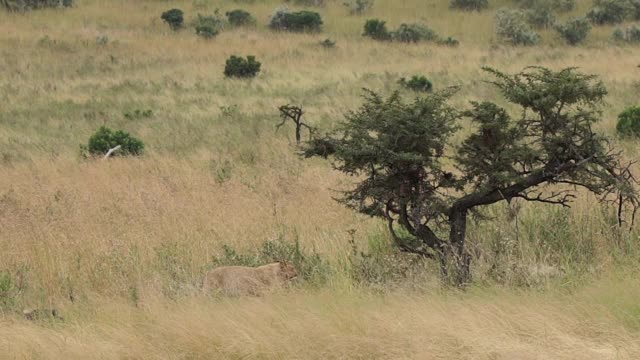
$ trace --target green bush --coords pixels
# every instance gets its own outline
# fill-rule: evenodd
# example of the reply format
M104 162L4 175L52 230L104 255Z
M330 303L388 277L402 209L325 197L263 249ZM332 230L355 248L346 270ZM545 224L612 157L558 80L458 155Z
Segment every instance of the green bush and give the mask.
M399 82L402 86L408 89L418 92L432 92L433 88L432 82L428 80L425 76L419 75L415 75L410 78L412 79L407 80L404 78L400 78Z
M370 19L365 22L363 36L369 37L375 40L390 40L392 37L391 33L388 30L386 26L386 22L378 19Z
M421 24L414 23L412 24L401 24L392 34L392 38L397 41L411 43L411 42L428 41L437 39L437 34L431 29L426 26Z
M209 15L205 16L200 14L198 14L193 24L196 34L204 38L209 39L214 37L218 35L220 31L224 26L224 20L217 15Z
M587 13L587 17L595 24L599 25L612 24L617 24L623 22L626 18L632 14L635 9L631 2L628 0L594 0L594 7Z
M260 71L261 63L256 61L254 56L247 56L246 60L244 58L232 55L226 62L224 73L224 75L228 77L232 77L247 78L256 76Z
M230 25L237 27L255 25L256 21L250 13L244 10L240 9L237 9L230 11L225 14Z
M446 37L448 38L442 38L438 40L437 39L437 44L446 46L455 47L459 45L460 43L457 39L450 37Z
M541 3L541 5L536 5L526 12L527 22L531 25L537 28L548 28L554 25L555 21L555 16L554 16L552 7L546 3Z
M311 11L305 11L291 12L285 7L281 7L276 10L272 16L269 24L270 28L277 30L297 32L319 32L322 28L323 22L319 13Z
M348 8L351 15L361 15L370 10L373 6L375 0L351 0L347 2L342 3Z
M619 134L624 137L631 137L640 138L640 106L635 106L628 108L620 114L619 113L616 129Z
M13 279L10 273L2 272L0 275L0 313L5 310L9 310L13 308L15 304L15 288Z
M113 132L109 127L102 126L90 137L87 148L88 152L93 155L104 155L111 149L119 145L122 147L118 150L111 155L113 156L142 155L144 148L144 143L140 140L121 130Z
M520 45L529 46L537 44L539 42L540 38L538 34L530 28L530 26L526 23L524 13L518 10L500 9L496 15L497 35L502 39L509 42L514 45Z
M624 31L619 28L615 29L613 33L613 39L616 41L622 41L632 43L640 43L640 27L635 25L631 25Z
M488 0L450 0L450 7L468 11L479 11L488 7Z
M556 31L566 40L568 44L575 45L584 41L588 35L591 29L591 24L587 18L581 17L583 18L577 18L570 20L563 24L560 24L555 27Z
M320 45L326 48L334 48L336 44L337 43L333 40L329 38L326 39L320 42Z
M73 6L73 0L9 0L0 0L0 6L10 11L25 11L46 8L64 7L64 8Z
M184 21L184 14L182 10L173 8L169 10L162 13L161 18L164 21L174 30L177 30L183 27Z

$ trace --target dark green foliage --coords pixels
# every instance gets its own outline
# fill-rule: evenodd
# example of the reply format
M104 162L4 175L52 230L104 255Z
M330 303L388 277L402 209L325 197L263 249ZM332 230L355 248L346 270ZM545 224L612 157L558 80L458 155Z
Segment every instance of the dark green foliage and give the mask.
M363 36L369 37L375 40L391 40L392 36L388 30L386 26L386 22L378 19L370 19L365 22Z
M10 273L6 272L0 272L0 314L4 311L12 309L14 306L16 301L15 286L13 279Z
M357 179L355 186L344 192L339 201L348 207L364 214L385 219L393 239L400 250L440 259L443 275L458 285L470 280L469 265L471 258L465 247L465 238L468 214L484 206L517 198L527 201L568 206L580 187L602 196L602 200L617 200L635 208L639 205L634 179L609 141L593 130L593 124L600 120L600 107L607 92L602 84L593 76L582 74L571 68L556 72L536 67L511 76L489 68L484 69L494 77L493 83L517 115L513 118L506 109L490 102L473 102L470 109L461 113L447 103L454 90L430 93L409 102L404 101L397 92L386 99L372 92L367 92L363 106L356 111L349 113L333 132L310 141L303 152L305 156L332 157L334 168ZM451 144L450 137L459 129L455 122L462 117L469 118L474 130L457 146ZM572 186L555 189L554 184L569 184ZM404 232L412 239L405 241Z
M0 0L0 6L10 11L25 11L38 9L45 8L53 8L62 7L64 8L73 6L73 0L7 0Z
M298 272L300 278L304 281L318 285L324 283L328 278L330 271L329 264L324 260L315 252L307 253L301 248L297 239L292 243L281 238L274 240L268 240L263 242L261 246L243 254L230 246L224 244L221 256L214 256L212 260L213 266L249 266L254 267L276 262L284 262L292 264Z
M375 0L351 0L347 2L342 3L348 8L351 15L361 15L370 10L373 6Z
M594 7L587 13L587 17L596 25L617 24L622 22L633 13L634 7L630 0L594 0Z
M256 21L250 13L244 10L240 9L236 9L226 13L227 19L230 25L235 27L248 26L255 25Z
M619 113L616 129L619 134L624 137L629 137L640 138L640 106L634 106L628 108L620 114Z
M184 14L182 10L173 8L169 10L162 13L161 18L164 21L174 30L177 30L183 27L184 21Z
M587 18L577 18L570 20L563 24L556 25L555 28L558 33L566 40L568 44L575 45L584 41L588 35L591 29L591 24Z
M526 12L527 22L531 25L537 28L548 28L554 25L555 21L555 16L554 16L552 7L545 3L541 3L543 4L535 6Z
M496 14L496 19L497 35L502 39L509 42L513 45L520 45L529 46L537 44L540 39L539 35L529 27L525 20L525 13L517 10L501 9Z
M613 39L616 41L626 42L633 43L640 43L640 27L635 25L631 25L624 31L618 28L614 30L613 35Z
M247 78L256 76L260 71L261 63L255 60L255 56L247 56L247 59L233 55L226 61L224 75L228 77L232 77Z
M469 11L479 11L488 7L490 1L486 0L450 0L450 7L453 8Z
M408 89L418 92L430 92L433 90L433 86L431 82L425 76L419 75L413 75L409 81L404 78L400 78L399 82L402 86Z
M293 12L285 15L285 29L289 31L300 32L317 32L321 31L322 26L323 22L319 13L310 11L301 11L297 12Z
M275 30L279 30L297 32L318 32L322 30L323 22L319 13L311 11L305 11L291 12L285 7L276 10L270 21L270 27Z
M113 153L113 156L142 155L144 148L144 143L140 140L121 130L113 132L109 127L102 126L99 130L90 137L87 148L88 152L93 155L104 155L111 149L119 145L122 147L119 150Z
M422 41L428 41L437 39L437 34L431 29L426 26L421 24L414 23L412 24L401 24L392 34L392 38L397 41L411 43Z
M438 40L437 43L439 45L454 47L455 47L459 46L460 42L456 39L451 37L446 37L448 38L443 38Z
M212 38L218 35L220 31L224 26L224 21L218 16L216 11L216 15L210 15L206 16L198 14L196 19L193 24L197 35L202 37L208 39Z
M320 42L320 45L326 48L334 48L336 44L337 43L333 40L329 38L326 39Z
M126 112L123 114L125 118L130 120L144 118L149 118L153 116L153 111L150 109L143 110L137 109L134 110L129 112Z

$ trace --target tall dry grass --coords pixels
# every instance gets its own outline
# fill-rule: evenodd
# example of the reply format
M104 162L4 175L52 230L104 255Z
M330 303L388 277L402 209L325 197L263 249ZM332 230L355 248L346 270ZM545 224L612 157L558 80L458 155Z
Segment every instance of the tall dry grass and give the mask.
M618 230L611 208L596 206L593 197L583 194L569 211L523 204L517 215L503 204L485 210L491 220L470 224L469 238L474 257L474 287L463 294L442 289L427 263L421 286L371 287L353 280L349 229L355 230L354 240L360 251L390 252L382 224L339 207L331 198L352 180L334 173L325 162L299 160L285 128L276 134L277 106L289 102L304 105L308 123L328 129L359 104L362 86L390 93L399 77L425 73L437 87L463 85L453 102L461 107L475 99L501 100L479 68L486 65L513 73L529 65L543 65L557 69L573 65L601 77L610 92L598 131L613 136L616 114L637 101L640 90L639 48L610 45L611 27L596 28L585 46L566 48L551 31L543 32L544 45L531 48L507 48L496 41L493 29L494 11L509 1L495 1L487 12L477 13L450 12L445 1L377 1L372 14L351 18L338 0L319 10L325 19L325 33L316 35L270 33L263 25L278 1L245 4L228 1L83 1L68 11L48 10L21 14L0 13L0 272L12 278L10 302L0 303L0 358L254 358L635 359L639 354L640 311L636 302L640 289L633 275L638 269L638 232ZM225 244L247 253L272 238L297 239L305 251L316 252L331 265L327 283L297 285L285 292L250 299L209 299L198 294L198 281ZM190 17L216 9L247 8L258 18L258 28L226 31L206 42L187 30L174 34L158 18L169 7L182 7ZM394 27L404 21L424 20L440 34L459 38L459 48L379 43L361 38L362 25L367 17L383 17ZM147 152L141 159L83 160L77 150L100 125L128 130L145 141ZM263 64L263 73L252 81L226 80L222 74L225 59L232 54L255 54ZM19 314L24 307L60 308L64 321L26 322ZM615 140L631 160L639 155L635 143ZM154 110L151 118L127 119L123 114L138 109ZM337 40L337 49L324 49L317 44L327 36ZM105 46L95 41L103 34L110 39ZM582 1L571 17L589 7Z

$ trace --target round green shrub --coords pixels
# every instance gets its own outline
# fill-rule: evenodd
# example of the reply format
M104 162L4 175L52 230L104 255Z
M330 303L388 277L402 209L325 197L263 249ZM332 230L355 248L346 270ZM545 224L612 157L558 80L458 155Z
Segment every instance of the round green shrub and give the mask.
M433 83L424 76L420 75L414 75L408 80L402 77L399 81L399 84L408 89L418 92L431 92L433 89Z
M363 36L369 37L375 40L390 40L392 37L391 33L388 30L386 26L386 22L382 20L376 19L368 19L365 23Z
M450 7L468 11L479 11L488 7L488 0L450 0Z
M184 14L182 10L173 8L169 10L162 13L161 18L164 21L174 30L177 30L183 27L184 19Z
M631 137L640 138L640 106L633 106L628 108L620 114L619 113L616 129L619 134L624 137Z
M225 77L230 77L247 78L256 76L258 72L260 72L261 63L255 60L255 56L249 56L245 59L234 55L232 55L226 62L224 73Z
M275 11L270 20L269 27L275 30L298 32L318 32L322 30L323 21L319 13L311 11L306 11L290 12L287 7L280 7Z
M587 13L587 17L596 25L614 24L622 23L635 10L633 4L627 0L594 0L594 7Z
M89 139L87 150L93 155L104 155L111 149L119 145L122 147L117 151L111 156L141 155L144 149L144 143L140 140L121 130L114 131L107 127L101 126Z
M236 9L231 11L230 11L225 14L230 25L237 27L254 25L256 21L255 20L250 13L244 10L240 9Z
M558 33L566 40L568 44L575 45L584 41L588 35L591 29L591 25L588 19L583 17L584 18L576 18L568 21L564 24L557 25L555 28Z
M431 29L421 24L413 23L415 24L401 24L396 31L395 30L392 34L393 39L397 41L411 43L411 42L428 41L437 39L437 34Z

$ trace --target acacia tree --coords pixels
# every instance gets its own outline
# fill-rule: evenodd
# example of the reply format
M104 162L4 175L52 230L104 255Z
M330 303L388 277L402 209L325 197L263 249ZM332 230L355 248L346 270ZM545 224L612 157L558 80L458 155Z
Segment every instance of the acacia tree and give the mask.
M452 88L416 99L406 104L397 92L386 99L368 90L362 108L348 114L335 131L310 141L304 150L304 156L332 157L334 169L356 177L357 181L352 189L343 192L340 202L361 213L385 219L392 237L401 250L441 259L442 273L457 285L470 281L470 258L465 248L467 216L478 207L519 198L527 201L568 206L580 187L599 196L602 201L618 200L619 220L622 225L622 211L626 203L635 211L638 204L634 179L629 169L605 137L594 132L592 126L601 118L599 107L608 91L595 76L581 74L572 67L556 72L540 67L530 67L513 76L488 68L483 69L494 77L493 83L507 101L521 110L515 119L505 109L491 102L472 102L469 110L460 112L448 105L448 100L457 90ZM458 145L451 144L450 138L459 128L456 124L460 118L468 118L474 126L474 131ZM398 228L411 236L402 236Z

